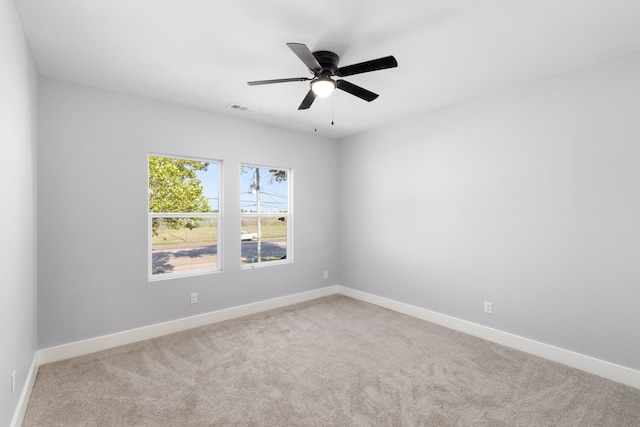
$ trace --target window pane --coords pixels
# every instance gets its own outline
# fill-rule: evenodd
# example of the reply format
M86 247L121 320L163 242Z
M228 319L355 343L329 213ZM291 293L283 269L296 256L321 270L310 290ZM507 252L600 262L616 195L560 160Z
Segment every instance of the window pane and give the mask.
M241 258L243 264L284 260L287 256L287 217L258 217L242 216L241 237L242 241Z
M202 193L209 204L210 212L219 213L219 163L214 162L212 163L208 163L207 170L200 170L196 172L197 176L201 183L203 188Z
M217 220L214 216L205 218L191 218L187 217L171 218L151 218L152 224L152 275L203 270L217 269L217 258L218 241Z
M243 165L241 169L241 212L246 213L288 213L288 171L279 169L263 168Z
M167 157L150 155L148 159L148 192L150 247L149 278L166 278L183 275L203 273L219 270L218 253L220 246L218 240L218 226L220 205L219 196L219 181L220 163L215 161Z
M292 254L288 252L288 223L290 219L289 207L290 199L289 191L290 170L279 169L246 165L241 165L241 172L241 248L241 262L245 265L277 261L291 262Z
M219 212L219 206L218 163L157 156L149 156L149 213L168 213Z

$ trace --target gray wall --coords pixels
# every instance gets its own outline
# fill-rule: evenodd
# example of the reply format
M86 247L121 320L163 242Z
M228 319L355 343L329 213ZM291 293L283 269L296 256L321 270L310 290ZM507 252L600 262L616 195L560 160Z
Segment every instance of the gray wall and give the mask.
M40 349L216 310L333 285L337 276L337 141L281 130L228 117L49 79L40 78L39 204L39 264L38 325ZM223 243L225 247L224 272L149 283L147 278L147 156L149 152L217 159L223 160ZM239 208L240 162L294 168L294 241L295 261L290 264L245 270L240 270ZM193 292L199 292L199 303L191 306L189 296ZM330 270L330 279L323 279L323 270Z
M340 284L400 301L640 370L640 53L611 62L549 79L340 141L339 151L339 212ZM493 301L494 315L483 314L483 300Z
M37 347L36 323L37 267L36 209L37 143L37 70L23 36L21 27L12 1L0 0L0 181L2 190L0 194L0 223L2 227L0 253L2 276L0 290L0 425L9 425L13 416ZM16 389L14 395L10 393L10 381L12 370L16 370Z

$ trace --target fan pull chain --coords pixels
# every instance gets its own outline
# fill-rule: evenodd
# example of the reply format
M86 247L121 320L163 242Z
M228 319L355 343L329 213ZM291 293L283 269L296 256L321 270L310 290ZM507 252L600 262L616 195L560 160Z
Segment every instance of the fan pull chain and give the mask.
M332 119L331 124L333 127L334 123L334 96L332 93Z

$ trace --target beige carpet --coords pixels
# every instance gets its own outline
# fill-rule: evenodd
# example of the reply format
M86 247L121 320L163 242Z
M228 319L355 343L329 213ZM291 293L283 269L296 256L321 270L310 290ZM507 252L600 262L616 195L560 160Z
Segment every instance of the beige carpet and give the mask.
M23 426L640 426L640 390L631 388L403 315L342 296L333 296L84 356L40 367Z

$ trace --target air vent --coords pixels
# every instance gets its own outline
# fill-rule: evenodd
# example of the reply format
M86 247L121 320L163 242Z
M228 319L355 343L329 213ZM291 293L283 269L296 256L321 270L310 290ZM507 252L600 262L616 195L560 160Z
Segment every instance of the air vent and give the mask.
M247 113L254 113L258 111L257 109L237 104L230 104L227 108L231 110Z

